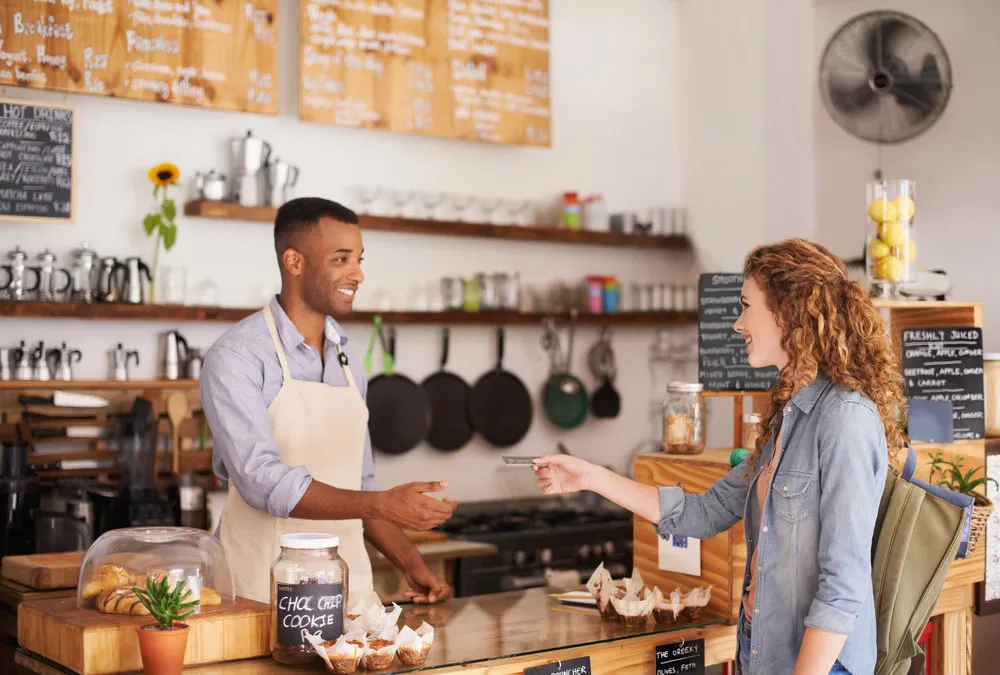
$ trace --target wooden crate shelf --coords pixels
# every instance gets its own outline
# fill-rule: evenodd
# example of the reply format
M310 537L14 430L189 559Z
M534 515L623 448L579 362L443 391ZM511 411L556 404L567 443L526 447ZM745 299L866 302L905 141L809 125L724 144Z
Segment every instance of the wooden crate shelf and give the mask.
M237 322L257 311L259 308L229 308L174 305L143 305L59 302L26 302L0 301L0 318L24 318L81 319L120 321ZM356 311L337 319L343 324L371 323L376 313L388 324L492 326L497 325L539 325L545 316L552 316L561 321L568 320L568 314L487 311L477 312L388 311L384 312ZM577 321L583 325L649 326L664 325L696 325L697 312L673 311L655 312L623 312L612 314L580 314Z
M660 236L579 230L570 230L554 227L496 225L490 224L361 215L359 219L362 228L368 230L402 232L418 234L467 237L567 244L646 248L689 251L693 250L690 239L685 235ZM241 221L252 221L273 223L277 209L266 207L246 207L230 202L193 201L185 203L184 212L186 216Z

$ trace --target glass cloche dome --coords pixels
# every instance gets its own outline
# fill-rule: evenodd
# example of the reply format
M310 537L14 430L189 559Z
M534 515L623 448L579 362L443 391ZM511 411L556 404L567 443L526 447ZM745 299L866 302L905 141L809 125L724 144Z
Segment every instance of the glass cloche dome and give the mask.
M191 591L188 601L199 600L195 614L232 606L235 599L234 579L220 542L210 533L201 529L178 527L141 527L111 530L97 539L87 551L81 570L77 591L77 604L79 608L110 614L131 615L149 615L148 611L131 589L136 586L144 588L149 575L155 579L167 577L171 589L182 579Z

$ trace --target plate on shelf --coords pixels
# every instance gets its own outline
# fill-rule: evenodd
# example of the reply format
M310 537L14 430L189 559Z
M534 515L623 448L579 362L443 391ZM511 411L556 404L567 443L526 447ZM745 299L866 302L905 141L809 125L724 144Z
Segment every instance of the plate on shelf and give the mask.
M597 606L596 599L587 591L573 591L565 593L556 593L550 594L550 597L557 600L562 603L566 604L595 607Z

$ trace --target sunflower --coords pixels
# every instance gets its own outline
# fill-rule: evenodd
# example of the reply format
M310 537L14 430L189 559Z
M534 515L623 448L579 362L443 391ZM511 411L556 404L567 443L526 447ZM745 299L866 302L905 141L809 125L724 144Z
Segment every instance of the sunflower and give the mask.
M170 163L162 163L153 167L149 170L147 175L150 181L159 186L165 186L175 184L179 178L180 174L179 169L174 165Z

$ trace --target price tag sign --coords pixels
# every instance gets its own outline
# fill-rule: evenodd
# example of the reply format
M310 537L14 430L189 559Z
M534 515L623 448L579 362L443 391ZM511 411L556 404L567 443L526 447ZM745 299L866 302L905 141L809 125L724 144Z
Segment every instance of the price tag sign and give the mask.
M704 654L704 639L697 639L659 646L655 647L655 661L656 675L704 675L705 671Z
M277 587L277 600L278 642L285 645L308 644L304 634L319 635L324 641L335 640L343 634L344 604L344 583L330 584L301 584L279 583Z
M547 664L542 666L524 669L524 675L592 675L590 656L580 658Z

